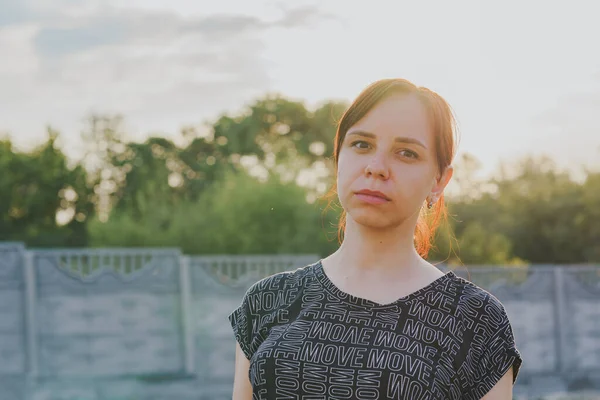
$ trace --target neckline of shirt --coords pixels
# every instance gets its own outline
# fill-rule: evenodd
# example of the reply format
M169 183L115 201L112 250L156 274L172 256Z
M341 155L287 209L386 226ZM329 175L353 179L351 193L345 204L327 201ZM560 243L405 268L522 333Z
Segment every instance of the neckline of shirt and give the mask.
M322 287L331 294L335 296L338 300L348 303L352 305L373 308L387 308L394 307L402 303L405 303L414 299L420 295L430 290L434 287L447 280L455 277L454 271L449 271L444 274L427 285L407 295L401 297L389 303L379 303L372 300L353 295L342 290L334 283L330 279L324 270L322 260L320 260L313 266L313 271L316 278Z

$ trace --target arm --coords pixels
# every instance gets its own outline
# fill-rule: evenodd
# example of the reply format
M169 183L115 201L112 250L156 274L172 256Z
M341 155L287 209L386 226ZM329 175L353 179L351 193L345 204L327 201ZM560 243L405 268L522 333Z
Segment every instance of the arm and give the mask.
M513 366L508 371L496 384L481 400L512 400L513 396Z
M249 361L244 354L239 344L236 341L235 370L232 400L252 400L252 387L248 377L249 373Z

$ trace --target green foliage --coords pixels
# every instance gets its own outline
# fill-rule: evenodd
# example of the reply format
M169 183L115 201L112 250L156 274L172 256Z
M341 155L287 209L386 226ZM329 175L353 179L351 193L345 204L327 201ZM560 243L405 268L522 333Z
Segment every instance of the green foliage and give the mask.
M53 246L86 246L88 239L86 226L88 218L93 214L93 195L87 184L86 171L80 166L69 168L64 154L54 146L59 134L50 130L47 141L30 153L21 153L14 151L10 141L0 141L0 240L21 241L30 246L42 247Z
M292 183L282 183L277 176L271 175L264 183L242 173L235 174L229 173L223 180L214 184L201 198L197 207L191 207L174 217L174 225L183 233L180 244L191 253L223 254L313 253L317 243L323 244L324 236L320 231L319 214L317 208L306 201L306 194L303 189Z
M526 262L533 263L586 263L599 262L600 214L597 206L600 202L600 173L589 172L585 182L579 183L572 179L568 173L559 170L549 158L526 157L513 167L513 174L508 174L505 168L501 168L498 177L479 184L488 189L468 198L459 196L451 200L450 209L452 216L451 225L458 242L460 262L467 263L509 264ZM442 236L441 243L445 243L446 239ZM466 192L459 189L461 195ZM442 256L448 253L438 252Z
M322 216L318 206L307 203L305 190L292 183L283 183L273 174L264 183L248 174L228 172L222 181L216 182L196 201L183 200L175 207L166 206L157 201L149 203L141 221L136 220L129 214L117 211L106 224L96 220L90 226L94 246L176 246L188 254L261 254L284 253L313 253L317 251L333 251L335 244L321 226L328 216Z

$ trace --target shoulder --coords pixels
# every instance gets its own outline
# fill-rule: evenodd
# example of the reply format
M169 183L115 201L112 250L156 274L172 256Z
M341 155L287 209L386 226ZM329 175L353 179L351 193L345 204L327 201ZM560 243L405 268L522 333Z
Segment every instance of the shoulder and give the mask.
M246 357L250 359L254 353L265 339L269 330L280 324L289 322L289 316L286 310L297 300L310 277L314 263L291 271L281 272L258 280L248 288L238 306L229 314L228 318L234 331L235 337Z
M458 323L461 333L459 338L469 341L476 335L478 340L482 340L492 335L501 328L506 328L510 323L504 306L500 300L489 291L454 273L449 271L447 278L439 280L439 284L433 288L433 300L438 302L443 295L446 306Z
M499 328L510 324L505 308L501 301L490 292L463 278L458 277L454 280L457 282L457 312L462 319L465 326L468 330L474 330L482 334L486 332L492 334Z
M310 264L293 270L277 273L261 279L256 282L249 287L243 297L243 302L246 303L251 313L263 313L277 309L287 305L299 294L310 279L312 275L312 270L316 264Z

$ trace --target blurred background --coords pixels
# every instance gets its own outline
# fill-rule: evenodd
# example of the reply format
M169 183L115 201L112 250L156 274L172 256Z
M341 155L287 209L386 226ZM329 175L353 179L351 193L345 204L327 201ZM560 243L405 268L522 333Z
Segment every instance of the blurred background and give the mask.
M0 399L222 399L231 397L234 339L226 318L251 283L274 272L305 266L336 250L339 209L322 198L334 182L332 156L336 121L355 96L373 80L398 76L435 90L450 102L458 119L460 137L454 177L447 191L451 221L440 229L431 258L443 269L453 269L489 290L505 303L525 362L515 392L522 399L600 399L600 52L596 51L600 30L593 1L506 1L491 4L474 1L388 2L235 0L222 1L0 0L0 337Z

